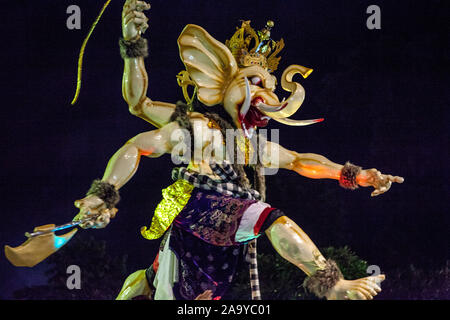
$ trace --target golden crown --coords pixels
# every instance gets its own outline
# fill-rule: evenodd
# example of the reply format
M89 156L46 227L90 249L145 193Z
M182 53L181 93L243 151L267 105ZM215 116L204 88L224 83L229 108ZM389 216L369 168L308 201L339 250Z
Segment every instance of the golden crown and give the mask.
M228 47L238 63L242 67L247 67L253 65L259 65L271 72L275 71L277 68L281 57L277 57L277 55L284 47L284 40L282 39L277 42L271 39L270 31L274 26L274 22L269 20L261 31L256 31L250 26L251 20L242 21L241 27L237 27L235 32L231 39L225 41L225 45Z

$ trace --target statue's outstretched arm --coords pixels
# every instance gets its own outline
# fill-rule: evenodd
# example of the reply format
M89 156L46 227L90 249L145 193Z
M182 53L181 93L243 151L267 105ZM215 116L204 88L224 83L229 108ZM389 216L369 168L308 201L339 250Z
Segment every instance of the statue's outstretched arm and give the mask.
M109 222L110 218L114 216L117 211L115 206L119 199L118 191L126 182L130 180L137 170L141 156L158 157L172 150L171 134L175 129L179 128L177 122L173 122L159 129L142 133L131 139L112 156L108 163L104 174L102 180L95 180L86 197L82 199L75 201L75 206L81 210L74 220L81 220L88 217L90 214L101 215L94 221L80 225L85 228L104 228Z
M131 113L151 123L159 128L168 123L171 116L175 108L174 104L152 100L146 96L148 85L148 77L145 66L144 59L148 54L147 45L147 41L142 36L148 27L148 19L142 11L150 9L150 5L143 1L127 0L124 5L122 15L122 25L123 37L120 41L121 50L121 54L124 61L124 68L122 84L122 90L123 96L129 107Z
M349 163L343 165L335 163L323 156L312 153L298 153L294 151L288 150L277 144L272 142L267 142L263 154L263 161L266 166L292 170L303 176L314 179L331 179L338 180L343 187L351 189L355 189L359 186L366 187L371 186L375 189L371 195L376 196L388 191L393 182L401 183L405 180L402 177L383 174L376 169L363 169Z
M326 260L305 232L293 221L285 216L281 216L273 222L269 228L265 231L276 251L285 259L298 267L306 273L308 277L305 283L306 287L320 297L325 297L329 299L372 299L381 291L380 284L386 277L382 274L354 280L346 280L343 276L335 262L331 260ZM402 182L404 178L383 175L376 169L365 170L349 164L343 165L337 164L320 155L309 153L302 154L288 150L273 142L267 142L262 153L262 161L265 166L273 168L283 168L295 171L304 176L316 179L333 179L338 180L345 187L367 186L371 185L376 188L372 195L377 195L387 191L392 182Z

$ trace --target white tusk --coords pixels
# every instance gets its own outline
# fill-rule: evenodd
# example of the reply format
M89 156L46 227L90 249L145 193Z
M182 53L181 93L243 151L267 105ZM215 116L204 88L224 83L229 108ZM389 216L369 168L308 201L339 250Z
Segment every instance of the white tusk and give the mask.
M320 122L324 120L323 118L307 120L295 120L287 118L272 118L276 121L290 126L305 126L313 124Z
M250 108L251 102L251 97L250 86L247 78L245 76L244 79L246 86L246 96L244 101L241 107L240 114L243 119Z
M259 109L264 112L275 112L279 111L283 109L287 106L287 103L284 103L284 99L279 106L274 106L268 105L262 102L257 103L256 106Z

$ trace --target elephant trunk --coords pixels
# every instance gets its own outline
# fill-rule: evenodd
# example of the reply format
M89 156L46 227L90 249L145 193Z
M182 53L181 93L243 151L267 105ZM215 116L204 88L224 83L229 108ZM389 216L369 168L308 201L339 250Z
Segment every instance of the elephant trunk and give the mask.
M284 71L281 78L281 82L282 88L286 91L291 92L291 95L286 100L287 106L281 110L277 112L272 113L270 116L274 118L286 118L292 115L299 109L303 102L305 97L305 90L299 83L292 81L294 75L299 73L305 78L314 70L298 65L292 65L287 68Z
M281 82L282 88L286 91L291 92L291 94L287 100L284 102L288 104L284 108L279 111L268 113L267 114L275 120L281 123L292 126L304 126L312 124L323 121L323 118L318 119L306 120L294 120L287 118L292 115L299 109L303 102L305 97L305 90L299 83L292 81L294 75L299 73L305 78L309 76L313 69L308 68L298 65L292 65L284 70L281 78Z

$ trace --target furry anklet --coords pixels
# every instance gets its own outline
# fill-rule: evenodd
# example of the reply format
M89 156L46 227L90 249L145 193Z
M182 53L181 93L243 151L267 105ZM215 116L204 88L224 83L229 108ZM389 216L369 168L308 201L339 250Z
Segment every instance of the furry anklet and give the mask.
M343 279L343 276L337 265L334 261L330 259L326 261L326 265L325 269L320 270L316 271L313 275L309 277L304 281L304 285L310 292L314 293L317 297L321 298L325 297L331 288L333 288L340 279Z

